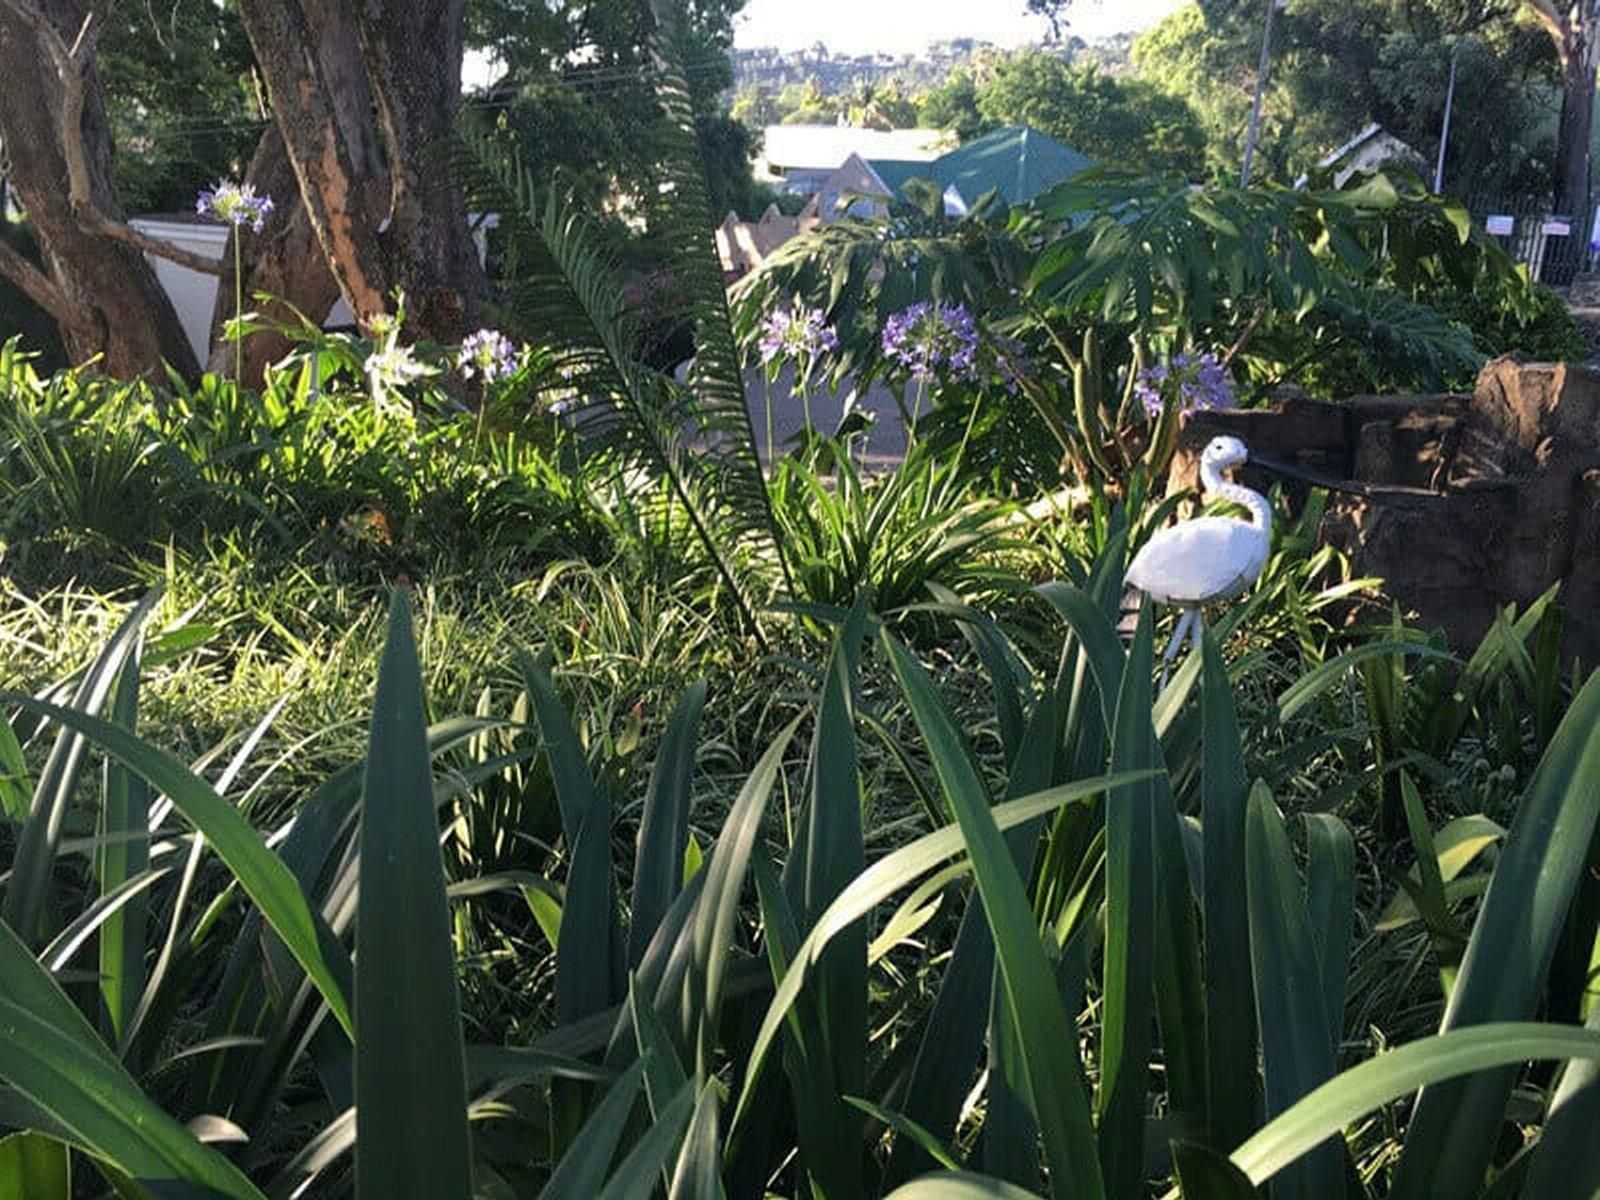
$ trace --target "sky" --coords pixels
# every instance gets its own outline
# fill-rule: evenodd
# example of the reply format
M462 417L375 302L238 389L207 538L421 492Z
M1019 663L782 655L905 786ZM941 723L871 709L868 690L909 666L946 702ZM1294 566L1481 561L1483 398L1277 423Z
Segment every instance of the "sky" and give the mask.
M1027 15L1024 0L749 0L734 24L736 47L775 46L782 50L805 49L820 40L833 52L920 52L929 42L970 36L1008 47L1041 39L1049 29L1045 20ZM1076 0L1069 9L1070 33L1088 40L1148 28L1179 6L1184 0Z

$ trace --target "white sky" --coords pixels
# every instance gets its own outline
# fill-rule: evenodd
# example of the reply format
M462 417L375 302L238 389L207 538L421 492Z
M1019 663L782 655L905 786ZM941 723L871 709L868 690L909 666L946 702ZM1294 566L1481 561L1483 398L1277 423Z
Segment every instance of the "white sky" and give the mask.
M930 42L969 36L1008 47L1041 39L1049 28L1042 18L1027 16L1025 0L750 0L735 22L735 44L740 47L775 46L782 50L805 49L820 40L833 52L919 52ZM1076 0L1067 11L1070 33L1088 40L1151 27L1184 2L1180 0Z

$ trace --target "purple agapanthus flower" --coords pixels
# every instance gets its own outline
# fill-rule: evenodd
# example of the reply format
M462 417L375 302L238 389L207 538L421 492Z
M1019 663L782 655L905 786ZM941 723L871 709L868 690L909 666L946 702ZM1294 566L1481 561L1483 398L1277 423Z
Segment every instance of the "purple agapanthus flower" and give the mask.
M256 234L263 230L267 218L274 210L274 202L269 195L257 195L252 184L219 180L213 187L200 192L197 199L196 210L198 214L238 228L248 224Z
M770 313L763 322L761 336L758 344L761 361L765 364L787 360L804 369L809 369L821 355L835 350L838 345L838 334L820 309L808 307L795 300L788 309L779 308Z
M1233 408L1236 402L1233 384L1226 367L1214 354L1208 352L1197 355L1180 353L1164 364L1156 364L1140 370L1133 389L1150 419L1159 417L1168 399L1174 399L1181 415L1195 410Z
M463 376L468 379L480 378L487 384L509 377L516 371L518 364L517 347L498 330L483 328L466 337L459 348L458 364Z
M894 314L885 322L881 335L881 347L885 356L908 370L914 379L923 382L938 378L971 379L976 373L976 361L979 339L976 323L964 305L949 305L923 301Z

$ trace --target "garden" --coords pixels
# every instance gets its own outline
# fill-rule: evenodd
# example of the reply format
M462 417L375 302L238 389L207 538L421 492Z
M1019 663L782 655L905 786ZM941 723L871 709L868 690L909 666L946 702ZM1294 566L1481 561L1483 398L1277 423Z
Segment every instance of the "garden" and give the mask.
M213 371L124 374L95 359L52 370L18 337L0 348L0 1197L183 1200L819 1197L1272 1199L1587 1196L1600 1189L1600 688L1564 638L1566 595L1552 586L1462 644L1418 622L1319 533L1330 494L1291 476L1252 492L1225 478L1249 453L1207 458L1205 494L1169 485L1205 415L1356 395L1468 392L1491 357L1586 358L1568 311L1457 207L1402 172L1243 187L1091 173L1014 207L994 196L956 216L931 187L797 238L729 290L712 250L713 215L674 45L662 42L657 86L671 134L655 199L660 262L642 282L601 221L522 157L506 129L464 121L443 164L474 212L495 212L486 321L452 339L400 288L354 329L332 332L239 285ZM814 428L809 403L877 383L896 397L898 452L887 462L861 453L869 412ZM197 205L245 246L284 198L223 179ZM1199 530L1248 538L1250 562L1196 593L1172 575L1214 567ZM774 438L774 403L805 410L799 436ZM248 365L259 344L283 348L256 380Z

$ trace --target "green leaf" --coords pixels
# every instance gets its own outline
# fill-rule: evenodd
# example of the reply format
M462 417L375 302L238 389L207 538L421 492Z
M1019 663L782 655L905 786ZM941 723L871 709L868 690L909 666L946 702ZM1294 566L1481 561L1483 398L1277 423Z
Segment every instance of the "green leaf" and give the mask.
M1332 814L1310 813L1304 816L1307 836L1307 868L1306 911L1316 952L1331 1054L1336 1058L1342 1036L1353 921L1356 910L1354 890L1354 841L1346 824Z
M1412 655L1444 662L1455 662L1454 656L1443 650L1415 641L1392 640L1368 642L1320 664L1302 675L1281 694L1278 701L1279 721L1289 721L1328 690L1340 683L1349 670L1371 659L1394 655Z
M844 1198L861 1194L861 1154L851 1154L846 1148L860 1146L862 1121L843 1103L825 1031L819 1021L815 989L802 994L788 1015L788 1041L783 1059L792 1097L800 1166L811 1177L810 1189L819 1194ZM800 932L786 893L764 850L758 850L753 865L766 952L773 978L781 981L800 942Z
M1563 926L1590 853L1600 805L1600 674L1593 675L1575 698L1539 764L1522 799L1472 931L1442 1023L1442 1030L1532 1016L1537 1010ZM1481 1186L1514 1079L1513 1071L1504 1070L1428 1089L1419 1098L1395 1180L1396 1198L1472 1193Z
M1005 1182L980 1175L960 1172L940 1172L922 1176L898 1188L889 1194L888 1200L1037 1200L1037 1194Z
M948 803L953 809L973 863L974 874L994 938L996 958L1022 1051L1030 1095L1056 1190L1091 1200L1105 1195L1095 1149L1094 1132L1075 1035L1064 1011L1026 893L971 759L925 671L886 630L880 638L925 742Z
M1246 878L1253 971L1269 1116L1278 1115L1333 1075L1334 1061L1324 991L1315 945L1283 821L1265 786L1258 783L1250 794L1246 830ZM1311 1200L1341 1194L1344 1165L1335 1145L1324 1146L1275 1185L1274 1200Z
M1172 1143L1174 1165L1180 1182L1182 1200L1257 1200L1259 1194L1247 1176L1227 1158L1204 1146L1179 1140Z
M953 1151L946 1147L929 1131L901 1113L886 1109L866 1099L847 1095L844 1100L893 1130L897 1133L912 1140L940 1165L952 1171L961 1169Z
M662 1170L675 1160L680 1149L685 1128L690 1119L695 1101L694 1085L686 1080L678 1092L660 1109L653 1124L636 1142L599 1195L599 1200L649 1200L656 1190Z
M1110 1196L1135 1195L1144 1180L1144 1134L1153 1016L1155 917L1154 780L1117 789L1108 795L1105 807L1106 832L1104 973L1099 1055L1099 1147ZM1117 700L1112 739L1112 768L1117 772L1152 770L1159 758L1151 722L1152 625L1148 603L1143 609Z
M1368 1113L1420 1089L1459 1077L1543 1059L1600 1059L1600 1032L1553 1024L1500 1022L1460 1029L1410 1042L1339 1074L1278 1115L1229 1157L1258 1186ZM1342 1195L1335 1190L1324 1195Z
M1506 836L1506 829L1482 814L1474 814L1455 819L1431 835L1436 857L1436 867L1443 882L1447 901L1454 898L1449 888L1480 853ZM1380 932L1392 930L1417 919L1418 911L1412 898L1402 889L1394 897L1378 919L1374 929ZM1406 876L1416 881L1418 873L1414 867Z
M1155 981L1158 1024L1167 1076L1168 1103L1175 1125L1199 1135L1206 1125L1208 1060L1201 929L1185 840L1185 818L1179 814L1168 780L1158 778L1154 800L1154 829L1156 901Z
M136 738L126 730L88 714L12 693L0 693L0 699L54 720L80 734L118 762L133 771L169 800L204 836L317 987L333 1015L348 1032L353 1028L348 1001L351 970L349 957L310 903L291 872L263 841L239 810L171 755Z
M548 670L528 654L519 652L517 660L549 764L561 817L563 834L570 850L575 845L584 822L597 803L597 789L587 763L583 747L569 714L557 695Z
M907 1117L922 1127L954 1133L965 1101L972 1089L972 1076L992 1007L993 946L980 898L969 894L938 993L923 1029L911 1079L902 1105ZM887 1174L888 1182L902 1182L929 1162L918 1153L915 1140L897 1139Z
M688 847L691 788L695 766L695 748L707 691L707 684L702 680L692 683L681 696L668 723L653 769L641 817L634 872L628 962L637 967L650 938L681 888L684 874L681 865Z
M831 654L819 704L809 763L810 789L805 814L797 917L803 933L865 867L854 715L857 665L866 617L866 600L858 600L843 624ZM816 964L811 994L816 1023L825 1041L813 1051L828 1057L832 1107L840 1106L840 1093L857 1094L864 1091L867 1055L867 929L858 925L838 936ZM842 1136L859 1124L848 1112L836 1112L831 1119ZM846 1146L832 1145L830 1156L848 1158Z
M395 590L371 720L359 837L360 891L357 930L355 1089L357 1116L356 1173L358 1195L374 1200L472 1200L464 1057L449 908L446 896L421 682L406 592Z
M0 1196L8 1200L71 1200L71 1177L69 1149L63 1143L36 1132L20 1132L0 1139Z
M9 721L0 720L0 815L13 822L20 824L26 821L31 805L28 787L29 774L22 750Z
M872 863L839 897L821 917L796 952L770 1004L747 1060L745 1082L735 1111L734 1124L738 1124L752 1097L766 1054L807 979L818 954L837 931L862 918L884 900L907 887L960 852L964 844L960 828L953 824L920 838ZM1104 793L1107 788L1136 781L1139 776L1108 776L1074 782L990 809L995 824L1002 830L1018 826L1070 803L1083 803Z
M564 1025L607 1009L620 1000L620 971L623 949L611 855L611 813L609 797L593 780L573 721L557 695L547 669L524 652L517 661L538 724L554 782L569 858L568 875L556 948L556 1017Z
M115 895L124 884L144 873L149 865L149 795L144 779L113 759L105 763L104 799L99 820L99 833L106 841L96 852L96 869L102 898ZM121 1044L144 988L146 926L150 901L141 891L107 916L99 929L100 990L112 1042ZM129 654L116 687L110 720L133 734L136 728L140 659L136 646Z
M699 879L704 879L685 934L679 937L673 954L687 953L693 968L683 976L681 1018L682 1033L696 1048L696 1078L703 1078L711 1073L711 1050L718 1040L716 1033L741 893L767 802L797 726L798 717L773 740L744 784L734 802Z
M629 992L628 1013L633 1025L639 1059L646 1063L644 1082L647 1096L652 1112L659 1115L688 1080L687 1076L667 1029L635 978Z
M1521 1196L1528 1200L1557 1195L1592 1196L1600 1189L1600 1140L1593 1136L1600 1120L1600 1058L1571 1059L1564 1067L1549 1100L1540 1138L1534 1146ZM1585 1026L1590 1032L1600 1031L1600 1009L1595 1010Z
M669 1200L722 1200L725 1194L720 1175L720 1144L718 1128L719 1084L715 1078L706 1081L699 1093L668 1192Z
M133 1178L180 1178L202 1184L237 1200L261 1200L261 1195L229 1161L203 1144L151 1101L11 930L0 923L0 1078L50 1117L54 1131Z
M542 1200L589 1200L599 1192L613 1157L626 1129L640 1090L645 1064L638 1059L612 1083L599 1103L584 1122L581 1131L562 1157L541 1195Z
M1259 1085L1256 1057L1255 1000L1251 984L1248 902L1239 881L1245 874L1246 810L1248 789L1236 713L1220 648L1211 630L1205 630L1202 643L1202 835L1208 1085L1208 1124L1212 1146L1225 1149L1238 1145L1254 1127Z
M65 722L40 772L26 821L18 836L0 917L29 943L36 938L66 810L73 794L86 746L84 730ZM134 654L141 629L153 611L161 593L153 590L137 603L85 673L73 697L72 709L90 716L97 715L106 702L127 658ZM0 693L0 699L16 699L27 711L49 715L50 706L21 695Z

